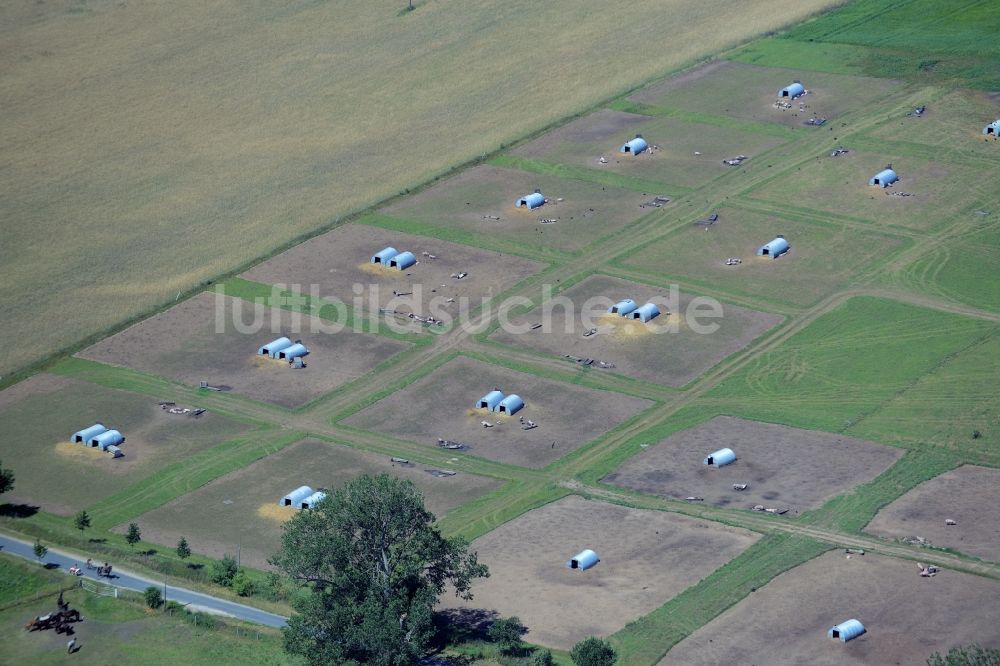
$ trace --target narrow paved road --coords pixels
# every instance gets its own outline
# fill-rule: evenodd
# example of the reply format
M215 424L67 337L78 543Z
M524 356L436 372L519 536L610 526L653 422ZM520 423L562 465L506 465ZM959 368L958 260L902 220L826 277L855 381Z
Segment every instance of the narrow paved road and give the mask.
M167 599L187 605L189 604L207 612L222 614L246 621L272 627L286 626L287 618L245 605L178 587L166 586ZM163 589L165 583L113 568L113 579L101 578L100 582L109 584L119 588L141 591L152 585ZM66 571L75 564L83 569L83 576L90 579L98 580L94 571L90 571L85 568L85 560L65 553L54 548L49 548L48 553L42 561L50 565L57 565L59 569ZM33 544L0 533L0 551L34 561Z

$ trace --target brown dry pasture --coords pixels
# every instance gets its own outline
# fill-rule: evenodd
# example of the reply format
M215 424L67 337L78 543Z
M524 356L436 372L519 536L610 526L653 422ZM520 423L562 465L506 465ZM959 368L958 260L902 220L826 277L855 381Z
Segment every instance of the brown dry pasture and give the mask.
M465 231L474 234L478 246L489 247L496 237L531 247L539 246L568 251L578 250L618 230L654 208L640 208L640 204L650 201L653 196L573 179L530 173L514 169L482 165L465 171L435 186L394 203L380 211L385 214L428 226L428 233L435 233L434 228ZM517 199L540 189L549 201L541 207L531 211L515 206ZM541 220L558 220L543 224Z
M189 385L197 386L201 381L228 386L236 393L289 408L299 406L371 371L381 362L409 347L408 343L346 329L335 331L330 322L286 310L263 307L216 293L205 292L139 323L80 352L80 357L159 375ZM281 336L302 340L311 352L304 358L307 368L294 370L286 362L255 355L258 348Z
M845 75L803 70L764 67L737 62L715 61L689 71L680 76L655 83L629 96L634 101L692 112L733 117L748 120L770 122L812 130L803 123L813 116L826 117L832 123L849 111L862 110L878 103L879 96L898 86L898 82L887 79ZM800 80L809 92L798 100L784 100L792 104L792 109L774 108L774 102L778 99L777 91L795 81ZM806 108L800 111L800 101Z
M784 302L799 306L811 305L851 281L858 273L904 244L902 238L860 229L856 225L837 221L807 222L777 215L726 207L718 210L719 220L707 228L697 224L686 225L651 243L625 258L623 265L662 279L664 275L684 280L688 284L705 285L731 293L754 296L769 301ZM770 257L756 256L756 249L779 234L784 235L791 245L791 251L776 260ZM740 258L741 264L725 265L729 257Z
M699 319L695 324L718 325L718 329L709 334L696 333L686 318L694 295L682 292L668 315L664 306L670 302L670 290L595 274L553 297L548 317L544 304L526 315L511 318L513 328L497 330L490 339L502 344L528 348L560 357L568 355L614 363L616 368L600 370L675 387L686 385L726 357L745 347L755 339L781 322L782 316L721 303L722 317ZM606 313L610 304L630 297L640 304L651 300L659 305L662 315L645 324ZM561 306L554 298L566 298L573 308ZM542 323L544 327L534 330L524 330L534 323ZM582 334L595 327L599 333L586 337Z
M0 375L174 298L176 294L353 212L649 79L835 4L830 0L808 0L776 6L766 0L749 0L735 7L723 0L639 0L609 11L602 1L427 2L412 12L400 12L406 3L235 3L222 0L178 0L167 3L127 3L116 0L7 2L0 9L0 83L4 104L0 135L0 216L6 236L0 250L6 285L0 304L9 337L23 342L0 350ZM622 47L621 26L630 26L627 47Z
M743 664L839 666L845 664L883 665L890 664L923 664L933 652L946 653L951 647L975 642L987 647L1000 647L1000 582L967 574L945 571L932 578L920 578L916 562L888 558L872 554L848 557L838 549L782 574L705 625L672 649L658 666L686 666ZM852 617L862 622L868 633L846 643L826 637L827 629Z
M530 467L541 467L580 447L652 405L644 399L570 385L460 356L450 361L430 374L345 420L349 425L435 446L438 438L467 443L470 454L501 462ZM518 394L526 406L514 416L507 416L476 408L477 401L497 386L507 395ZM537 422L538 428L523 430L520 424L520 417ZM489 428L482 427L483 420L496 425Z
M602 481L640 492L674 498L703 497L706 503L735 508L749 508L757 504L790 509L790 514L820 507L825 501L877 476L899 459L904 451L855 438L724 416L720 416L695 427L675 434L635 455ZM703 465L704 457L721 448L731 448L738 457L734 463L721 467ZM750 484L746 491L733 490L734 484Z
M1000 504L1000 470L966 465L924 482L881 510L864 530L891 538L922 536L933 545L950 548L985 560L1000 561L1000 519L995 508ZM956 521L957 525L946 525L948 519Z
M528 627L527 641L565 650L590 635L606 636L655 609L752 545L759 536L747 531L664 512L634 509L570 496L523 515L473 542L472 548L490 569L490 578L476 583L474 600L465 603L452 596L442 596L442 603L450 607L495 610L505 617L516 614ZM584 549L594 550L602 561L586 571L566 569L565 562Z
M309 294L315 284L320 296L372 312L388 307L400 311L435 316L441 319L457 316L464 300L473 308L541 270L544 264L511 255L488 251L426 237L416 236L364 225L353 224L341 227L297 246L255 267L241 276L246 279L268 284L299 285L303 293ZM387 247L393 247L399 251L412 251L419 263L403 271L370 263L371 256ZM450 276L463 272L469 274L460 280ZM393 293L413 295L397 296Z
M39 374L0 392L0 421L4 428L2 457L5 465L16 470L16 489L2 498L4 502L25 503L59 515L69 515L135 483L169 464L183 460L191 454L239 436L250 430L247 426L208 411L198 418L165 412L156 399L53 375ZM98 450L69 442L71 434L96 423L120 430L126 439L121 448L125 455L117 460Z
M992 195L993 183L987 179L977 179L978 167L883 153L851 150L849 154L834 158L825 153L804 164L794 172L777 177L750 191L747 197L781 206L791 202L796 206L836 216L846 216L880 226L893 225L923 231L932 231L957 215L972 202ZM888 188L868 185L869 179L884 168L891 163L900 180ZM913 196L897 196L896 193L908 193Z
M655 117L609 110L601 110L555 129L511 152L515 155L657 181L664 184L665 192L651 192L647 194L671 194L675 187L698 187L733 170L721 161L740 155L753 157L781 144L785 139L734 127L701 124L670 117ZM619 153L620 146L640 133L650 144L659 147L634 156ZM607 163L599 162L603 156Z
M153 543L174 544L184 535L197 551L218 558L226 553L235 554L238 545L241 549L242 561L249 566L267 568L267 560L279 547L282 522L295 514L295 509L281 507L277 504L281 497L302 485L308 485L315 490L335 488L363 474L387 473L413 482L424 497L427 508L439 518L452 509L499 487L502 481L468 474L437 478L427 473L423 464L403 465L391 462L388 456L366 452L315 440L303 440L241 469L230 473L145 514L138 519L145 538Z

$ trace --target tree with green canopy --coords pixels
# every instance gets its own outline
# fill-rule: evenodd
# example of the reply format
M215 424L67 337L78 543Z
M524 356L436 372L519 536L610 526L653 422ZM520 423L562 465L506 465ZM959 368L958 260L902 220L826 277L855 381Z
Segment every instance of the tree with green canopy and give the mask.
M488 577L488 572L462 538L445 538L433 524L436 518L424 507L423 499L411 482L383 474L376 476L364 475L332 492L313 509L302 511L284 525L281 548L271 561L293 579L305 585L311 593L294 598L295 613L284 630L285 649L313 665L366 663L381 666L406 666L417 663L425 653L434 634L432 609L448 586L462 599L472 599L471 585L474 579Z

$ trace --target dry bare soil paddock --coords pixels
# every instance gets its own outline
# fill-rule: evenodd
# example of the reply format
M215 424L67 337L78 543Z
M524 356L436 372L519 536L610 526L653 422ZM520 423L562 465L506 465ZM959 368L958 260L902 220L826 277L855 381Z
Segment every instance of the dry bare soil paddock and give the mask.
M505 617L516 614L530 629L527 640L566 650L589 635L608 635L656 608L750 546L760 536L750 532L668 513L634 509L571 496L523 515L473 542L481 562L489 565L491 577L476 584L474 601L462 602L449 595L441 598L444 606L495 611ZM584 549L595 550L602 561L589 570L566 569L565 562Z
M790 515L819 507L828 499L876 477L900 458L904 451L849 437L723 416L671 436L628 460L602 481L641 492L679 499L695 496L715 505L749 509L755 505L789 509ZM738 457L734 463L720 467L703 465L704 458L723 447L732 449ZM733 484L749 484L744 491L735 490Z
M921 578L915 562L873 555L847 557L842 550L835 550L779 576L683 640L660 662L660 666L743 664L765 664L777 666L862 664L871 665L924 663L931 653L974 642L985 646L1000 647L1000 581L946 571L932 578ZM828 628L853 617L864 624L868 633L846 643L826 637Z
M144 537L153 543L172 544L185 535L197 551L219 558L226 553L235 555L237 548L241 548L243 562L248 566L267 568L267 560L279 547L282 523L296 513L296 509L279 507L278 502L281 497L302 485L310 485L314 490L335 488L362 474L388 473L413 482L422 494L429 510L441 518L451 509L499 487L502 481L468 474L437 478L428 473L426 465L393 463L387 455L366 452L315 440L306 440L287 447L244 468L221 477L138 518Z
M569 251L578 250L620 229L652 209L641 205L650 201L656 193L643 193L581 181L480 164L426 190L392 203L380 212L431 227L461 230L476 234L477 244L489 246L492 237L497 237L536 247L540 245ZM516 200L540 189L549 202L533 211L515 206Z
M343 422L348 425L426 444L430 448L436 447L439 438L468 444L468 453L496 461L530 467L541 467L598 437L652 405L650 401L610 392L569 385L460 356ZM477 408L477 400L498 387L507 395L517 394L525 401L525 408L512 417ZM528 430L522 429L521 418L536 422L538 427ZM483 421L494 425L484 428Z
M410 346L406 343L378 336L355 332L348 328L331 332L331 324L314 317L275 308L268 308L207 291L100 342L78 354L84 358L152 373L197 387L201 381L227 386L237 393L286 407L298 406L372 370L379 363ZM256 355L258 348L281 336L302 340L311 352L305 357L306 369L292 369L287 362Z
M1000 470L974 466L963 466L927 481L913 489L879 512L865 531L892 538L921 536L934 546L945 547L989 561L1000 561L1000 517L996 509L1000 502ZM947 524L948 519L954 521L954 525Z
M301 244L247 271L241 277L266 284L299 285L303 293L308 294L313 285L317 286L319 295L371 313L387 307L398 311L442 318L446 315L458 316L463 298L474 308L542 269L544 264L519 257L359 224L345 225ZM418 263L403 271L370 263L371 257L386 247L415 253ZM452 277L466 273L463 278Z
M499 329L490 338L505 345L524 347L560 357L568 355L614 363L615 368L600 371L616 373L659 384L677 387L687 384L726 357L748 345L755 339L781 322L783 316L746 309L729 304L721 304L723 316L697 319L696 324L719 327L710 334L699 333L689 325L687 316L694 294L680 292L678 302L670 307L670 290L596 274L558 294L568 300L572 307L552 303L552 317L544 317L545 307L539 307L526 315L512 318L512 323L521 329ZM646 324L606 313L609 305L626 298L632 298L640 305L651 300L659 304L661 315ZM591 328L596 328L598 333L586 337L582 335ZM541 322L544 327L534 330L523 330Z

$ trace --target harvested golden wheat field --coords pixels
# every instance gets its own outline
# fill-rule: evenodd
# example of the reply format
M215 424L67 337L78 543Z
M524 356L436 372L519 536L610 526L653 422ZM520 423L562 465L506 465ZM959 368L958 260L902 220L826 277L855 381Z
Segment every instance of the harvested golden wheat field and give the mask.
M365 206L658 75L834 4L829 0L726 2L722 0L641 0L609 6L600 0L536 2L527 1L434 0L401 14L405 2L175 0L167 3L127 3L116 0L50 0L0 5L0 207L3 339L0 374L5 374L174 298L176 294Z

